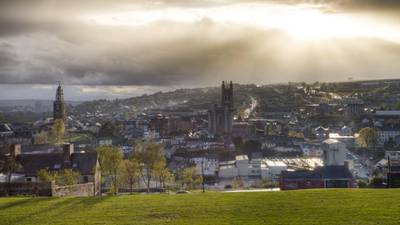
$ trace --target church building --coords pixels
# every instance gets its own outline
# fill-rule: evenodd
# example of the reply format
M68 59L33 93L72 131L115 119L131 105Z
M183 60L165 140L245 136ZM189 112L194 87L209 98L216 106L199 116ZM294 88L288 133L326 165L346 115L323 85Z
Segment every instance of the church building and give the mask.
M219 107L216 103L208 112L208 124L209 132L215 135L229 135L232 133L233 113L233 85L231 80L229 84L223 81L221 87L221 104Z

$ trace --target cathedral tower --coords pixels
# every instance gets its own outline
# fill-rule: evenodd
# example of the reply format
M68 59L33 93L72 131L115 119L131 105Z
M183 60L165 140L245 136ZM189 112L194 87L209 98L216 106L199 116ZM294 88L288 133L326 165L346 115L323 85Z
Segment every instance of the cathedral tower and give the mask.
M234 104L233 101L233 85L232 80L230 83L226 82L222 82L221 89L221 104L219 107L216 103L208 112L208 118L209 132L216 135L229 135L232 133L233 113Z

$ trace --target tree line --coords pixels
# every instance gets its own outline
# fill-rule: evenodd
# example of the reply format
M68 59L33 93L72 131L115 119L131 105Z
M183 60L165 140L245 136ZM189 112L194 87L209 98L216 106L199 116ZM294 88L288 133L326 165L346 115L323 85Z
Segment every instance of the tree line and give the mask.
M135 143L134 151L129 157L125 158L123 153L118 147L112 146L99 147L97 150L102 178L102 182L109 185L109 193L115 194L118 193L121 188L128 188L132 193L135 187L139 187L143 183L147 192L151 192L151 188L157 188L166 190L183 188L186 189L191 189L202 183L202 177L196 174L196 167L190 167L183 169L176 173L174 173L168 168L163 145L158 143L140 140Z

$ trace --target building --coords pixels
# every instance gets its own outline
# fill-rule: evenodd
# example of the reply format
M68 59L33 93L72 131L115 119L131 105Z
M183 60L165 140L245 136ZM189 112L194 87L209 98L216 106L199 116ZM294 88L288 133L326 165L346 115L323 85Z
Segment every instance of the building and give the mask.
M324 153L323 160L324 166L315 168L314 170L307 170L285 171L282 172L280 178L280 186L281 190L316 188L350 188L354 186L354 178L348 167L345 163L347 150L343 142L332 139L328 139L323 142L322 147Z
M395 143L399 136L400 138L400 130L399 128L385 127L381 127L377 129L378 140L378 144L379 146L383 146L386 143L390 142Z
M324 165L327 166L337 165L338 166L342 166L345 164L346 156L346 152L347 150L344 143L339 141L335 139L328 139L323 142L322 147L322 148L324 152L323 157Z
M256 129L255 125L247 122L234 122L232 126L232 136L235 137L249 138L254 137L256 133Z
M80 173L78 184L79 183L93 183L94 193L96 194L100 194L101 177L98 158L97 157L97 153L75 152L73 144L64 144L62 147L62 152L54 152L48 153L38 152L22 153L20 145L14 145L10 150L11 156L15 158L16 162L21 165L22 169L20 173L24 175L24 182L38 182L38 172L43 169L47 169L50 171L61 171L64 169L71 169Z
M357 118L358 118L364 113L365 103L359 100L354 100L349 102L348 102L345 107L345 116L350 119Z
M233 97L233 85L231 80L228 87L226 82L222 82L221 89L221 104L219 107L216 103L208 112L208 126L209 132L215 135L229 135L232 133L233 113L233 104L234 106Z
M66 117L65 106L63 89L61 86L60 82L56 92L56 98L54 102L53 103L53 120L60 119L64 121L65 121Z
M280 178L279 184L281 190L306 189L313 188L350 188L354 186L353 181L353 176L346 166L326 166L322 167L319 167L314 170L282 171Z

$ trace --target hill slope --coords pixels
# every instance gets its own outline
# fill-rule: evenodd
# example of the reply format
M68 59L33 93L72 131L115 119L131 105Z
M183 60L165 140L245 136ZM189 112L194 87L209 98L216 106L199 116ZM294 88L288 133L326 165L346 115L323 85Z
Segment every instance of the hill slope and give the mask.
M60 198L0 198L0 224L6 224L193 224L284 224L297 225L312 224L325 225L329 224L336 225L353 225L400 224L400 190L308 190L281 192L235 193L201 193L185 195L131 195L98 198L90 197Z

